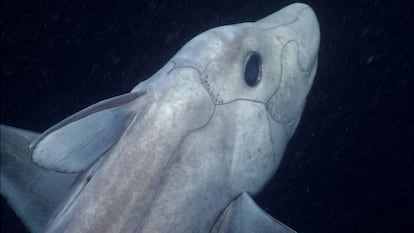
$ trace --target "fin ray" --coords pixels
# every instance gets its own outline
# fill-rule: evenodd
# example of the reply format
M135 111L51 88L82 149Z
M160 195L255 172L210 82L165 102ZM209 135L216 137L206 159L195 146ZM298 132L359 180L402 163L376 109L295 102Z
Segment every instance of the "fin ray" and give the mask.
M128 107L130 102L145 94L141 92L133 92L105 100L97 103L67 118L43 133L32 145L34 149L33 154L33 161L40 166L44 168L61 172L79 172L84 170L91 166L99 157L103 155L115 145L128 125L133 115Z
M211 233L249 233L253 232L258 233L296 233L296 232L279 221L275 219L269 215L256 204L253 200L248 194L244 192L227 207L217 221L212 229Z

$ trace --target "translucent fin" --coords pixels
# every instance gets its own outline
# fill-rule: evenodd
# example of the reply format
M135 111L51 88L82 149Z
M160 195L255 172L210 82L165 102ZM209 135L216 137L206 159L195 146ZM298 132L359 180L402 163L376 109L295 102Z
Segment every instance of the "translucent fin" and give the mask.
M33 161L40 166L44 168L61 172L79 172L84 170L91 166L97 159L109 150L117 143L133 116L129 103L143 95L144 93L133 92L99 102L71 116L44 132L32 145L34 149L33 154Z
M43 169L34 164L31 159L31 155L32 151L29 147L30 142L40 134L4 125L0 125L1 141L0 139L1 151L1 192L15 212L31 232L41 232L47 221L59 204L66 196L77 174L66 174L49 171Z
M291 229L282 223L272 217L262 210L252 199L247 193L242 193L239 197L232 202L225 210L215 224L211 232L212 233L283 233L295 233L295 231Z

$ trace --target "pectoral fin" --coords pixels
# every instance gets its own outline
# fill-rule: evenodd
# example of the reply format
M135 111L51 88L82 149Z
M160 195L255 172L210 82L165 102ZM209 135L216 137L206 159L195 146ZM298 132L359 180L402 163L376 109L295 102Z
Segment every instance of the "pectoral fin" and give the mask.
M252 199L247 193L242 193L239 197L232 202L224 211L212 229L211 233L295 233L295 231L291 229L282 223L272 217L262 210Z
M32 158L35 163L44 168L60 172L79 172L88 168L95 161L109 150L116 144L131 120L134 116L134 112L131 108L131 104L145 93L133 92L99 102L69 117L47 130L36 140L31 145L34 149Z

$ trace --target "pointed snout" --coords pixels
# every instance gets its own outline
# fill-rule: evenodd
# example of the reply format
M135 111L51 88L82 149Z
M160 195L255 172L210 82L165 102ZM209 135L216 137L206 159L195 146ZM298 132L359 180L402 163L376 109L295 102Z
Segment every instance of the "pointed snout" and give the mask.
M319 24L316 16L312 8L305 4L299 3L294 3L258 21L259 27L275 34L285 43L294 41L300 49L300 62L306 70L311 70L317 57L317 53L319 48L320 36Z
M315 40L319 42L319 26L317 18L314 12L311 7L305 4L301 3L295 3L285 7L274 13L256 22L261 25L261 28L266 29L275 29L281 27L289 27L293 29L298 32L306 34L306 37L312 37L309 39Z
M292 24L292 30L298 32L297 37L297 41L304 50L301 59L306 59L306 61L302 61L304 64L311 61L315 60L319 49L320 38L320 34L319 25L317 18L314 12L308 5L298 3L290 6L286 7L286 11L291 11L296 17L296 22Z

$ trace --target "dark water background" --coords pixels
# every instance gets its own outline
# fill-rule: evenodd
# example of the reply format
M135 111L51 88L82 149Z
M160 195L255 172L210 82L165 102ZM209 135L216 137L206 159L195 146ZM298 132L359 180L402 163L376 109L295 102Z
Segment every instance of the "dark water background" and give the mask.
M374 232L378 233L409 232L414 228L414 179L411 171L414 167L413 141L414 73L414 8L406 1L388 1L317 0L305 2L314 8L320 21L321 41L319 69L300 124L289 145L279 171L267 187L255 200L272 215L300 233L334 232L339 233ZM202 31L216 26L260 19L293 1L237 1L229 0L197 1L39 1L3 0L2 4L1 27L1 123L40 132L79 110L100 100L127 92L140 81L149 77L162 66L190 39ZM26 232L2 199L1 232Z

